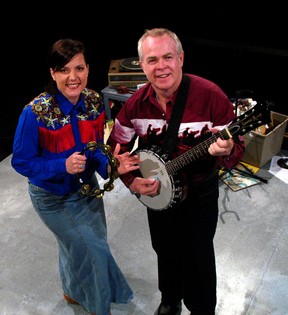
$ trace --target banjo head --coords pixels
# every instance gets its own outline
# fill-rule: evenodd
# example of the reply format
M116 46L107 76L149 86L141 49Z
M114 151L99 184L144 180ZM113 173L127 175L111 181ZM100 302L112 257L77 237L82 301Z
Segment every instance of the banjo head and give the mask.
M179 197L179 192L182 196L182 191L181 187L177 188L176 183L173 176L169 175L167 171L165 166L165 162L155 151L143 149L144 150L137 150L136 152L139 157L141 161L139 164L139 169L143 178L154 178L160 181L159 195L152 197L144 195L136 195L141 202L146 206L154 210L163 210L168 208L172 206L172 204L176 202L174 200L176 196Z

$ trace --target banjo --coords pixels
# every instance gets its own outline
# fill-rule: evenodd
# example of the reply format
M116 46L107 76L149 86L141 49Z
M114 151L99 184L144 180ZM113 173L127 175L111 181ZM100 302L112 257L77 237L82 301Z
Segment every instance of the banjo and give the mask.
M210 136L210 137L189 150L173 159L171 159L167 154L163 154L162 149L156 145L152 146L148 149L136 149L135 152L140 158L139 168L142 178L154 178L160 181L159 195L151 197L146 195L135 194L138 199L146 206L154 210L163 210L169 208L185 199L185 188L181 183L181 175L179 171L190 163L199 159L207 154L209 146L213 143L220 137L225 140L235 137L239 135L243 135L252 130L271 121L269 106L271 104L265 101L265 105L258 103L241 115L235 118L229 126L218 132Z

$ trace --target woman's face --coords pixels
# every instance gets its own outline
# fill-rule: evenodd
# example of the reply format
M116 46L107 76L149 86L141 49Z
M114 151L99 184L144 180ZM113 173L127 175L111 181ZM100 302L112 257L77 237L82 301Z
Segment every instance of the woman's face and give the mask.
M77 103L80 94L87 84L88 78L89 69L89 65L86 64L84 56L81 52L73 57L63 68L56 72L50 67L50 72L53 79L56 83L58 89L69 101L75 105Z

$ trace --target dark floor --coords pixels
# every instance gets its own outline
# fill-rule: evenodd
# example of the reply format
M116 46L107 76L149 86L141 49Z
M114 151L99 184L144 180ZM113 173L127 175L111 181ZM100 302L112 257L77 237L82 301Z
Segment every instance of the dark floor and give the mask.
M14 136L11 136L7 137L0 137L0 161L1 161L7 157L12 153L13 137Z

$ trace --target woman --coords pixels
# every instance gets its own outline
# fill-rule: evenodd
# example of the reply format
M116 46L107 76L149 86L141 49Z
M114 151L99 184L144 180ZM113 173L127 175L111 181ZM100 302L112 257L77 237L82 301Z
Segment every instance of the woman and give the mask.
M119 155L120 145L115 149L113 157L108 148L103 144L105 119L105 114L101 96L93 90L86 88L89 70L85 48L82 42L71 39L62 39L54 43L48 57L51 79L45 91L25 106L19 120L14 139L12 161L12 165L16 171L28 178L28 188L33 206L44 223L55 236L59 246L59 269L64 297L69 303L80 304L86 311L99 315L110 315L110 303L128 303L133 297L132 291L111 253L107 240L107 229L103 201L101 197L105 190L113 190L113 180L119 175L138 168L138 158L127 153ZM95 174L96 170L105 179L110 178L104 189L100 189Z

